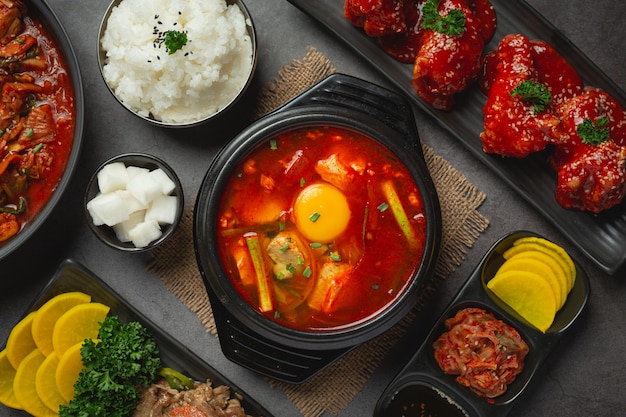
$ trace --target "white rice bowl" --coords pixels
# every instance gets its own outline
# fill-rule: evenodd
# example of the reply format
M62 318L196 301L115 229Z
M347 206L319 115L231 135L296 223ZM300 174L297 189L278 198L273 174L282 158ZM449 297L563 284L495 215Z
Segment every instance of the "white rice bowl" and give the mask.
M103 78L120 101L131 110L144 117L149 117L165 123L178 124L192 123L210 117L231 103L247 83L253 64L252 41L247 31L249 23L237 5L227 5L225 0L124 0L112 10L100 41L102 50L107 55L102 68ZM161 42L156 42L158 36L155 32L165 32L171 30L186 32L188 40L187 44L173 54L166 53L166 46Z

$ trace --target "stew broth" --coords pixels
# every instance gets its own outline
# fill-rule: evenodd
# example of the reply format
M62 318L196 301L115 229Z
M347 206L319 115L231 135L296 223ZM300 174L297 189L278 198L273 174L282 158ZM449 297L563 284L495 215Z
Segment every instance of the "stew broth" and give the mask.
M21 2L15 0L0 16L0 28L7 29L0 36L0 82L2 98L0 105L0 245L17 234L42 210L54 192L64 172L72 148L75 123L74 93L66 64L56 43L36 16L30 14Z
M348 128L327 126L313 126L280 133L251 152L234 171L222 195L217 218L218 244L222 261L232 284L246 301L263 315L285 326L304 331L328 331L355 324L374 316L402 294L422 258L426 233L426 218L421 194L409 171L391 151L374 140Z

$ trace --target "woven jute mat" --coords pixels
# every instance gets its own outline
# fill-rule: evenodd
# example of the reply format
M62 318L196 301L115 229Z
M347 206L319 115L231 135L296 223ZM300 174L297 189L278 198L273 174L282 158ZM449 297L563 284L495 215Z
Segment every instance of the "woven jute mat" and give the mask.
M380 336L356 348L304 383L295 385L269 380L271 386L283 390L304 417L317 417L327 412L335 416L349 404L377 368L390 349L404 334L415 313L412 312L391 329ZM425 300L465 258L467 250L488 226L489 221L477 211L486 197L459 172L427 146L423 146L425 158L439 196L443 218L441 251L431 284L417 304L416 312ZM197 266L193 245L193 203L186 208L179 228L169 241L154 250L148 269L162 279L168 289L179 298L199 319L210 333L217 334L209 300ZM301 60L295 60L281 69L276 79L267 85L259 95L255 118L269 112L336 71L335 66L321 53L311 46Z

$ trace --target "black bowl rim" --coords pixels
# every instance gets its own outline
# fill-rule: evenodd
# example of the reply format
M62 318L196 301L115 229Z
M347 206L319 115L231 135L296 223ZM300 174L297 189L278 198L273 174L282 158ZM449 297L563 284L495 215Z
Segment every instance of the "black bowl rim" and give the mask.
M165 242L174 232L181 221L184 208L184 194L182 184L178 176L172 167L159 157L150 154L138 152L130 152L114 156L103 162L93 173L87 185L84 195L83 208L87 222L89 227L99 240L110 247L124 252L133 253L145 252L151 250ZM176 187L172 195L178 196L177 211L174 223L166 226L162 236L145 247L137 247L130 243L121 242L116 239L110 227L105 225L95 226L87 209L87 203L97 194L97 175L104 166L114 162L127 162L131 163L135 166L146 167L152 166L162 168L174 182Z
M41 227L55 209L59 201L63 198L76 170L78 161L82 152L85 116L85 101L80 68L75 52L68 35L58 16L45 0L29 0L28 9L40 17L41 22L55 40L64 59L72 82L74 97L75 123L72 147L64 172L60 179L52 196L42 209L17 235L0 246L0 261L8 257L29 240Z
M384 332L408 313L417 300L416 294L422 291L433 273L438 254L441 231L441 216L438 197L425 163L415 145L410 143L393 129L354 110L322 105L306 105L273 113L254 123L238 135L220 151L208 169L198 195L194 212L194 246L200 271L208 291L212 290L230 313L254 331L274 339L283 344L308 349L337 349L362 343ZM215 249L216 241L210 237L210 226L203 222L212 206L215 210L216 202L210 203L210 196L220 192L220 178L224 182L237 165L237 161L281 131L322 124L340 126L361 132L386 147L404 163L412 174L421 192L427 214L427 236L423 254L413 280L394 304L377 317L342 329L324 332L305 332L282 326L262 316L255 310L231 287L218 284L211 276L215 276L216 272L211 262L222 265Z
M250 71L247 79L233 98L226 106L214 113L204 118L195 121L179 123L164 122L153 118L140 115L129 107L114 92L105 79L102 70L106 60L106 55L101 46L101 38L107 26L108 19L113 8L120 4L123 0L113 0L107 8L99 26L97 42L97 59L99 71L103 82L110 93L114 98L122 107L135 116L156 126L179 129L198 126L213 120L227 112L230 109L242 98L252 82L256 69L258 61L258 43L255 25L252 17L248 9L243 0L225 0L228 5L237 5L245 16L247 31L251 41L252 51L252 59Z

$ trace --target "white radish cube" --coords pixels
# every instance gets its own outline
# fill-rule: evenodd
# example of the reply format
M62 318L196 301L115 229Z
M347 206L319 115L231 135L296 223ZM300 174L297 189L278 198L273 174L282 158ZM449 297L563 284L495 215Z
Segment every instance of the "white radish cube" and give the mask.
M161 225L168 224L173 224L177 213L177 196L162 195L153 200L149 208L147 209L145 219L148 221L153 220L157 222Z
M142 173L147 173L151 171L147 168L139 167L130 165L126 167L129 181L134 177L139 174Z
M120 242L128 242L132 241L129 231L133 228L138 224L144 221L145 215L145 209L140 211L136 211L130 215L128 220L111 226Z
M147 205L141 202L132 194L127 190L116 190L115 192L124 202L127 206L128 213L131 214L141 210L145 210L147 207Z
M162 190L163 195L169 195L175 189L176 185L174 181L162 170L162 169L158 168L150 172L150 174L157 182L161 184Z
M159 238L162 234L159 226L157 222L153 221L139 223L129 230L129 236L131 240L136 247L141 248L148 246L151 242Z
M108 226L112 226L115 224L128 220L129 216L128 209L123 199L116 193L103 193L88 202L88 210L94 213L97 219Z
M161 184L154 180L154 178L148 173L140 173L133 177L128 183L126 189L138 200L143 204L147 206L154 199L162 194L161 189Z
M97 177L99 189L103 193L108 193L117 190L126 188L128 180L128 174L125 166L123 162L115 162L106 165L98 172Z
M92 204L93 199L88 202L86 207L87 207L89 213L92 219L93 224L96 226L100 226L104 224L104 222L96 213L93 209L93 202ZM94 199L101 195L99 192Z

